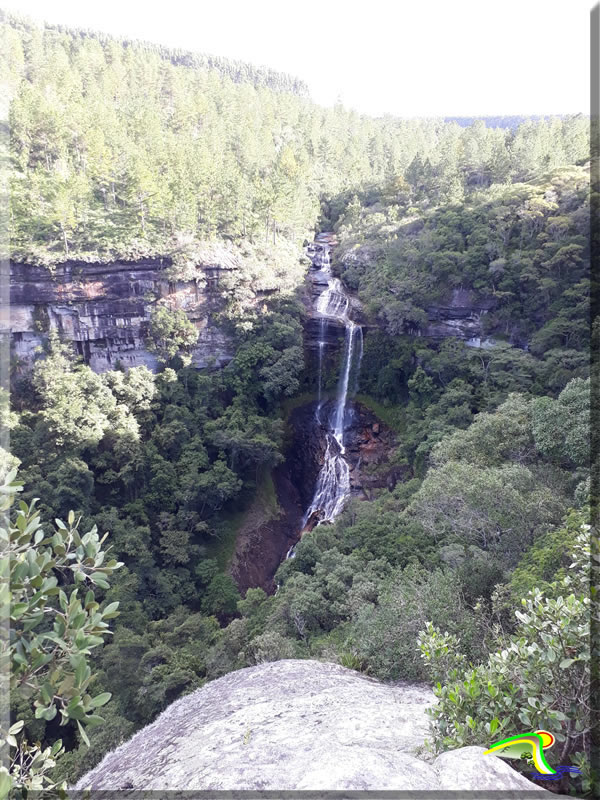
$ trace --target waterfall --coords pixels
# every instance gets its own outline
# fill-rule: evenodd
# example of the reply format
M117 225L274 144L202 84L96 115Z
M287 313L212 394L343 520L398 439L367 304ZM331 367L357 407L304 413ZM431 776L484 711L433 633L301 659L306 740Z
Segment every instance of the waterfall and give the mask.
M350 300L341 281L330 274L329 246L325 244L315 255L313 263L327 280L327 288L319 295L314 306L316 313L321 317L318 347L318 395L316 417L318 424L326 426L325 440L326 444L323 464L318 475L314 494L310 505L305 513L302 524L303 530L313 515L318 514L318 524L332 521L342 510L350 494L350 469L345 457L344 430L347 405L353 366L355 373L351 391L356 391L363 350L362 328L350 319ZM326 345L325 334L328 317L342 323L345 329L344 346L340 374L334 408L325 421L321 420L321 411L323 407L322 384L323 352ZM295 546L288 553L287 558L295 557Z
M329 317L348 322L348 316L349 300L345 293L344 289L339 278L331 278L328 282L328 287L319 297L316 304L316 311L325 317Z
M325 345L325 331L326 323L325 318L322 318L320 324L320 331L318 345L318 396L317 407L315 416L318 423L320 423L321 419L320 415L322 406L322 376L323 356Z

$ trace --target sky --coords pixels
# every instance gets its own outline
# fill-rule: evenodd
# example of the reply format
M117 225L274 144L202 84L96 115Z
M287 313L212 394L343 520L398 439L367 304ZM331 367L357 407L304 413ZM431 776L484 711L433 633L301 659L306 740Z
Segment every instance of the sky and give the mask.
M75 0L8 0L2 7L38 19L81 27L265 65L298 76L308 84L312 98L327 106L338 100L360 112L373 115L422 116L473 116L510 114L589 113L589 14L592 3L585 0L422 0L208 0L162 0L155 4L150 0L102 0L98 3Z

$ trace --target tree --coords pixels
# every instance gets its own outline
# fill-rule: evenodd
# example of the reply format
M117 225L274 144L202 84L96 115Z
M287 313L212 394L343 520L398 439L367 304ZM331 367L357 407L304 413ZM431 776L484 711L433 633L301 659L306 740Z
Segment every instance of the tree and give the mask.
M177 355L181 355L184 365L191 362L189 351L193 348L198 339L198 331L183 310L172 310L165 303L161 302L153 310L150 318L148 347L151 352L155 352L162 363L166 363Z
M149 410L156 391L154 375L146 366L139 366L128 369L125 373L114 369L105 373L102 377L119 403L124 404L132 413L139 415Z
M450 461L459 461L484 466L499 466L508 460L522 464L531 463L535 455L535 450L531 428L529 401L521 395L511 394L508 399L492 413L481 413L476 416L472 424L464 431L457 431L450 436L445 437L432 451L431 460L436 467Z
M229 453L231 470L250 465L273 467L284 458L279 449L283 430L280 420L271 420L232 405L224 416L207 424L206 431L215 446Z
M284 350L280 358L270 365L263 367L260 371L260 376L263 380L263 390L266 397L271 400L278 398L282 395L289 397L297 393L299 386L298 376L304 364L304 358L302 348L295 345Z
M532 402L533 433L536 445L540 451L554 460L570 462L578 466L589 466L590 456L590 379L575 378L567 384L556 400L547 397L537 399Z
M50 351L47 357L37 362L34 367L33 383L42 407L40 418L54 446L73 449L98 444L108 429L117 432L126 432L137 438L139 434L138 424L125 405L120 404L102 378L85 365L75 363L67 346L61 344L55 331L50 337Z
M57 519L52 533L45 532L33 501L30 505L21 502L9 522L7 517L21 487L13 471L3 482L0 511L5 517L4 527L0 528L2 547L2 608L10 608L10 637L2 641L3 658L10 663L10 690L30 711L29 715L16 720L8 731L2 730L2 747L10 750L10 768L0 767L0 797L6 796L11 788L34 791L52 788L53 782L49 773L64 751L61 739L43 744L28 741L27 731L34 719L50 722L58 716L61 727L75 721L81 739L89 745L85 729L103 723L96 711L110 700L110 693L103 692L94 696L91 688L94 678L90 664L91 651L102 644L109 631L109 620L117 616L118 602L109 603L102 611L94 596L94 587L109 589L108 579L122 564L113 559L106 561L106 551L101 549L107 534L100 538L95 527L82 535L79 530L80 521L70 511L67 524Z
M411 501L408 511L436 541L445 540L475 545L485 550L492 550L507 565L514 565L519 555L531 542L536 532L541 531L548 525L557 522L565 511L564 502L546 487L538 486L531 471L526 467L516 464L485 468L461 462L448 461L441 468L430 469L421 487Z
M458 575L450 569L426 570L412 565L404 569L397 569L383 584L378 594L377 603L365 603L359 609L349 629L348 644L354 647L360 659L368 666L371 673L384 680L394 679L423 680L424 670L415 648L417 634L424 627L426 620L431 619L464 637L464 647L473 647L474 654L485 650L486 644L474 613L463 601Z
M212 579L206 590L202 603L202 608L203 612L209 615L214 615L222 619L230 618L237 612L237 605L241 598L238 590L231 576L221 573L217 573Z

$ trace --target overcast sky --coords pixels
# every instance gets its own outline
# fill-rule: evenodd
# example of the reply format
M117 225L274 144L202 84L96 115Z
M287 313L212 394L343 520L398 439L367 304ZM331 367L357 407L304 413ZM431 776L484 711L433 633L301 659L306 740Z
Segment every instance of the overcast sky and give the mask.
M389 113L402 116L439 115L484 115L589 112L589 2L580 0L419 0L229 0L162 0L158 3L123 0L7 0L5 7L37 18L234 58L292 73L307 82L314 100L330 106L339 96L345 105L370 114Z

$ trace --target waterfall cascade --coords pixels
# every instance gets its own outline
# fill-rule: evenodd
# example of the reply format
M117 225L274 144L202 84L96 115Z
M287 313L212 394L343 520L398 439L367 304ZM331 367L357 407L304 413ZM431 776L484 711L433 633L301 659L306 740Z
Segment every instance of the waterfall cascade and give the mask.
M302 526L305 531L310 520L318 519L317 524L332 521L341 511L350 493L350 469L345 457L344 433L350 381L353 368L358 377L363 346L362 327L350 319L351 302L341 281L331 275L329 249L329 244L323 242L313 257L313 264L316 269L313 277L316 284L327 284L327 288L319 295L314 305L315 312L320 318L320 339L318 343L318 398L315 416L317 423L325 428L326 445L323 464L318 475L313 499L304 516ZM326 346L325 335L327 320L334 320L344 325L345 331L343 355L335 402L332 407L328 407L325 415L322 383L323 355ZM294 556L295 546L288 552L288 558ZM356 380L352 390L356 389Z

